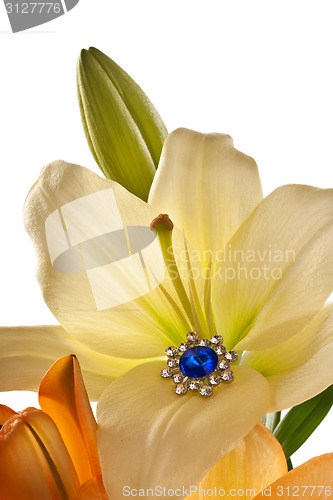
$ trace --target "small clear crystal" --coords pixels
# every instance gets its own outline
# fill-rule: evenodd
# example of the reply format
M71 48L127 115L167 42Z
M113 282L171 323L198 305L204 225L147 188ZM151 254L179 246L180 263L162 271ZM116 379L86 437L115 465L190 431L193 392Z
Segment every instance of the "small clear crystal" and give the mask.
M209 385L203 385L200 389L200 393L202 396L207 397L211 395L213 391L212 387Z
M199 344L201 346L210 346L210 341L208 339L202 338L204 339L200 339Z
M178 348L174 346L172 346L168 347L165 351L165 352L167 356L171 356L172 357L177 355L178 353Z
M180 383L176 385L175 386L175 392L180 395L183 394L185 394L187 391L188 390L186 384Z
M232 382L234 378L233 373L231 370L226 370L221 376L223 382L228 383Z
M211 343L216 345L222 343L223 339L221 335L216 334L210 337L210 339Z
M212 373L214 374L209 375L208 379L211 385L218 385L222 380L220 375L216 373Z
M187 341L189 342L182 342L179 346L179 351L185 352L191 345L191 342Z
M200 389L201 385L199 380L197 380L193 379L189 381L189 389L193 391L196 391Z
M178 367L179 361L178 359L168 359L167 362L168 367L173 368Z
M161 376L164 378L171 378L172 374L172 370L168 367L167 368L163 368L161 371Z
M183 382L184 378L185 378L183 374L180 372L176 372L178 373L174 373L173 378L172 376L174 383L176 383L177 384Z
M220 345L215 348L215 352L219 355L223 355L226 353L226 349L225 346L221 345Z
M195 343L198 339L198 334L195 332L190 332L186 334L186 336L187 340L192 342L194 341Z
M220 361L219 360L218 366L220 370L225 370L229 369L230 366L230 362L228 360L224 359Z
M226 359L227 359L232 362L237 360L238 356L237 352L230 350L232 351L228 351L225 355Z

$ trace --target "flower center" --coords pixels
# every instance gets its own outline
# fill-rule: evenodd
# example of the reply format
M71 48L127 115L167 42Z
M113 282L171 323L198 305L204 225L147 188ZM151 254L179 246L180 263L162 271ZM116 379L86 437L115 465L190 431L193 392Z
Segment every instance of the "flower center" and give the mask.
M213 372L216 368L218 363L218 356L212 348L204 346L196 346L185 351L182 355L179 362L179 367L183 374L189 377L194 378L201 378L206 376Z
M175 385L174 389L177 395L184 394L189 391L197 391L204 397L212 396L213 388L221 383L231 383L235 377L230 369L230 364L237 360L237 352L228 350L222 345L223 337L217 333L211 301L211 274L212 258L210 258L204 277L204 289L199 293L196 286L191 263L191 257L186 240L184 235L184 245L188 278L186 289L183 282L179 271L174 253L172 236L173 224L167 214L160 214L151 223L150 228L157 233L164 261L172 284L182 307L183 311L162 284L159 285L161 291L174 309L185 328L193 328L197 331L189 331L186 335L187 341L183 342L178 346L170 346L165 351L167 355L167 366L161 370L161 376L166 379L172 379Z

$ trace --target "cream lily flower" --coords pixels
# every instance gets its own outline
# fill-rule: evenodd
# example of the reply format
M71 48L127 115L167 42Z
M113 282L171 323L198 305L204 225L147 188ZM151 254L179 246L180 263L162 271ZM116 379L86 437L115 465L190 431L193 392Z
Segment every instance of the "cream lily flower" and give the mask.
M114 182L103 179L84 168L58 161L46 167L26 198L25 225L35 245L38 263L37 275L46 303L62 326L13 329L2 329L1 389L36 389L38 377L52 358L74 351L81 364L90 399L100 399L98 409L100 458L108 495L120 498L123 484L138 487L193 485L256 424L263 414L296 405L324 390L333 380L331 357L333 353L332 305L325 305L333 286L333 191L295 185L281 187L264 199L256 165L253 159L235 150L230 136L215 134L204 135L180 128L167 138L147 204ZM215 388L212 398L205 399L198 394L175 395L170 382L160 379L160 372L165 363L165 348L183 342L191 329L206 337L215 332L223 335L226 347L237 351L240 359L234 369L234 383ZM176 226L172 233L170 223L155 226L164 252L151 232L147 232L151 222L161 213L167 213Z
M204 500L208 497L212 499L219 499L230 496L236 500L242 498L259 500L267 497L273 499L294 497L298 496L307 499L322 498L330 498L333 492L333 453L314 458L289 472L283 451L279 443L270 431L261 424L257 424L237 445L233 450L220 459L218 463L207 473L199 484L192 487L186 500Z

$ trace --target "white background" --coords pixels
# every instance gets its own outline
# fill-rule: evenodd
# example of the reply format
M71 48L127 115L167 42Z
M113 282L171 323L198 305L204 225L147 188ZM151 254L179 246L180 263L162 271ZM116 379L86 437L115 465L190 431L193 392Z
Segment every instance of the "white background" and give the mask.
M95 46L105 52L123 67L141 86L155 104L170 131L181 125L204 132L215 131L228 133L233 136L237 148L255 158L258 163L266 195L280 184L301 183L333 188L333 86L332 63L333 35L332 24L333 10L331 1L211 0L151 0L81 0L75 8L63 17L27 32L12 35L4 6L0 3L0 48L1 60L0 99L1 176L0 184L1 248L1 310L0 323L4 325L22 325L56 323L44 304L35 277L34 253L30 241L23 228L21 212L24 199L44 164L59 158L84 165L98 172L85 140L76 99L75 66L80 49ZM333 412L293 459L298 464L315 455L333 450L332 430ZM34 397L27 399L17 395L0 394L2 402L19 409L28 404L36 404Z

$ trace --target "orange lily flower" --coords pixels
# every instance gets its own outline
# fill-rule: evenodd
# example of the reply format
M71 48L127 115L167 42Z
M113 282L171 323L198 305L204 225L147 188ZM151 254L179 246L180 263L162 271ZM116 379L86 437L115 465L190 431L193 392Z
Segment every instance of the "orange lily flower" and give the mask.
M312 459L300 466L288 472L287 462L280 444L269 430L261 424L257 424L238 444L233 450L222 457L212 469L208 471L198 486L192 488L186 500L199 500L227 498L249 500L279 499L283 498L300 497L304 499L321 499L330 498L333 494L333 453L326 454Z
M29 408L17 413L4 405L0 405L0 492L1 500L109 500L103 484L97 446L96 436L97 426L87 395L78 361L74 355L68 355L55 362L43 378L39 390L39 401L41 409Z

